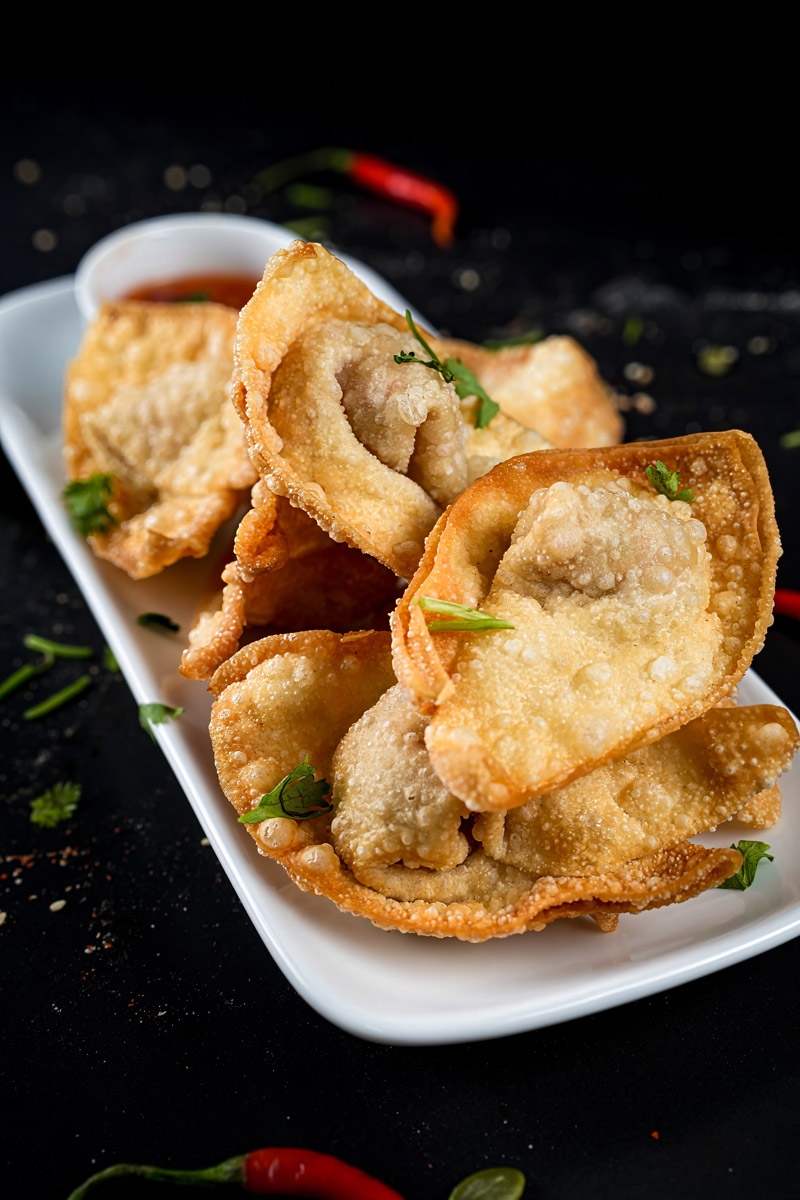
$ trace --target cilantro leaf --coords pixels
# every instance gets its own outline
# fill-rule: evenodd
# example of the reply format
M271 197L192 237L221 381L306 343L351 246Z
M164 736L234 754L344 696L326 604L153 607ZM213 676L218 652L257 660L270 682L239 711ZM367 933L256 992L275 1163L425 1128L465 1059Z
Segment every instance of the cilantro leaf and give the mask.
M779 439L779 444L782 449L794 449L800 447L800 429L796 429L782 435Z
M490 398L472 371L463 364L460 360L448 358L444 362L453 377L457 394L461 400L474 396L478 398L479 403L475 419L475 427L479 429L485 427L499 411L499 405Z
M478 397L479 403L475 420L475 428L484 428L499 411L499 406L490 398L472 371L459 360L449 357L442 362L417 328L409 310L406 310L405 317L411 333L431 358L427 361L417 357L415 353L404 351L394 356L394 361L401 365L412 363L428 367L438 372L445 382L453 382L459 399L466 399L473 396Z
M73 782L58 783L30 802L30 822L44 828L52 828L74 814L81 796L81 786Z
M61 493L74 526L84 537L92 533L103 533L117 520L108 509L107 503L113 496L113 477L109 474L93 473L87 479L69 481Z
M170 633L179 632L180 626L169 617L163 614L155 612L145 612L138 615L136 619L136 623L143 627Z
M154 742L156 741L153 730L153 726L165 723L169 719L177 719L184 711L183 707L171 707L160 702L153 702L139 705L139 724L149 735Z
M410 602L419 606L422 610L445 615L452 619L444 621L432 621L427 628L432 632L478 631L516 628L513 624L507 621L454 602L446 601L422 595Z
M257 823L273 817L287 817L298 821L305 820L332 812L333 807L328 798L331 789L327 779L314 780L315 769L309 762L309 757L307 753L304 760L294 768L268 793L263 796L260 805L237 818L240 823Z
M770 845L759 841L742 840L730 847L737 850L742 854L744 861L738 872L717 886L721 889L727 889L745 891L754 883L758 866L761 860L765 857L770 862L774 861L774 856L768 853Z
M679 471L670 472L662 461L658 460L653 464L648 465L645 469L645 475L658 494L664 495L671 501L679 500L689 503L695 499L691 489L678 490L680 475Z

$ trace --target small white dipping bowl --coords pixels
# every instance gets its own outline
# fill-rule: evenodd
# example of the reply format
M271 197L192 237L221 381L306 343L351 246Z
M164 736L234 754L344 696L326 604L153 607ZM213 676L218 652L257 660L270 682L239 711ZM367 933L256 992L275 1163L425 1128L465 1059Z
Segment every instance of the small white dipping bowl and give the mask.
M256 280L261 278L266 262L276 251L289 245L295 238L291 231L279 225L256 218L230 214L202 213L173 215L134 223L102 239L81 260L75 278L76 301L85 320L94 320L103 302L121 299L130 292L149 285L194 276L211 275L250 276ZM339 255L378 297L400 312L404 311L407 302L371 268L345 255ZM419 313L412 309L415 320L421 320Z

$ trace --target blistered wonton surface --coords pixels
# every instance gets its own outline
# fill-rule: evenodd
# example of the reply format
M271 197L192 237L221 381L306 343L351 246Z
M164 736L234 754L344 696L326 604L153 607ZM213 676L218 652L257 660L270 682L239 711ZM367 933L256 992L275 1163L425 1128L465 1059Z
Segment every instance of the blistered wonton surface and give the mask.
M184 556L203 557L217 528L234 513L243 492L255 479L238 417L230 402L235 312L220 305L201 303L173 305L131 302L106 304L85 334L78 356L68 369L64 416L64 454L68 479L83 479L96 472L113 475L114 495L110 508L118 522L105 533L90 535L91 548L135 578L147 578Z
M437 372L417 363L398 365L394 356L420 349L402 317L374 297L364 284L341 262L317 244L298 242L272 256L254 295L241 314L236 341L236 383L233 397L246 427L251 458L271 489L300 507L334 538L371 554L401 577L408 577L417 567L425 538L443 509L479 475L502 459L549 445L541 436L506 415L481 431L473 427L475 403L460 401L454 387Z
M187 678L207 679L237 650L245 629L288 632L325 627L337 632L387 623L387 610L397 596L398 578L374 559L344 544L335 543L316 523L281 497L275 497L260 480L253 489L251 509L245 514L236 535L233 558L222 571L223 588L206 604L189 634L180 669Z
M425 738L434 768L445 785L474 811L501 810L519 805L656 739L702 714L733 688L762 644L769 623L779 542L769 482L759 449L747 434L729 432L595 450L542 452L499 465L454 504L429 540L425 558L393 618L394 669L421 709L434 715ZM422 595L452 601L510 620L514 629L476 633L431 633L421 610L410 603ZM672 501L654 491L643 471L656 459L681 472L681 487L693 490L694 502Z
M601 378L593 359L571 337L553 336L533 345L508 347L493 351L466 342L445 340L438 343L451 356L461 359L477 376L489 394L506 414L522 424L536 429L557 448L577 448L615 445L622 439L623 423L610 391Z
M297 884L384 928L475 941L542 928L556 918L592 914L608 929L616 912L636 912L689 899L731 875L742 862L737 850L710 850L681 841L615 867L576 874L551 874L529 864L522 868L493 857L472 838L462 823L466 810L438 782L424 751L425 718L416 712L403 691L392 683L387 635L378 633L340 635L314 632L269 638L243 649L218 672L211 684L217 696L210 729L222 788L240 814L254 807L307 753L317 772L332 781L333 816L300 821L279 817L246 826L262 852L281 863ZM778 742L790 743L784 711L766 706L741 719L765 753L766 766L736 786L738 800L784 764ZM686 781L663 764L652 777L667 789ZM727 815L732 803L727 796L712 816ZM716 714L721 722L740 720L735 711ZM712 799L701 821L711 822ZM703 746L711 746L715 733L709 729ZM692 752L684 746L680 753L687 762Z

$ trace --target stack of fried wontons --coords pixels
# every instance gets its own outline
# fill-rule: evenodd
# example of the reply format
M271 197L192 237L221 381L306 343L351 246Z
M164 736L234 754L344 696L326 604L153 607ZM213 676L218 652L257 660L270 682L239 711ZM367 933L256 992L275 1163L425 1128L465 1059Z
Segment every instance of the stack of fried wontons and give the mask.
M72 474L113 473L118 524L94 548L139 578L185 554L200 554L245 487L255 484L217 597L204 605L180 668L189 677L209 680L215 697L210 730L222 789L240 814L247 814L303 761L330 784L330 813L291 809L246 826L262 851L282 864L296 883L385 928L477 941L543 927L560 916L592 915L603 929L613 929L618 915L686 900L736 873L742 856L734 849L706 849L687 840L732 818L767 826L780 816L778 780L798 746L791 715L775 706L736 707L731 694L762 644L770 618L779 540L764 462L752 438L740 431L621 446L617 411L591 360L567 337L496 353L424 335L435 361L428 364L408 325L320 245L297 243L272 258L234 333L216 306L114 305L103 312L71 370L67 395L67 456ZM500 410L480 428L476 399L435 366L455 358L478 378ZM681 500L655 490L645 470L657 461L680 473ZM442 601L497 618L491 627L468 615L459 623L430 610ZM171 320L168 347L153 333ZM223 393L233 369L233 407ZM237 649L254 631L271 634Z

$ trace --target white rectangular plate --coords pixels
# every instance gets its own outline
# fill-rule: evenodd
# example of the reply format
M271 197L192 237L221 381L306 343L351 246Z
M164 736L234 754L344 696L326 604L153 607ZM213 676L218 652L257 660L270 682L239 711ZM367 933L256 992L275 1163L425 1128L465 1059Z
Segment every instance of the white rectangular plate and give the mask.
M490 1038L549 1025L627 1002L698 977L761 952L800 934L800 767L783 778L785 817L768 836L776 861L760 870L757 885L744 893L714 890L690 902L638 916L622 916L616 934L601 934L588 917L558 922L543 931L477 945L379 931L362 919L340 913L330 902L300 892L274 863L261 858L218 788L207 731L210 699L202 685L183 680L178 674L179 648L136 627L135 616L145 610L166 611L186 629L210 580L208 561L185 561L152 580L136 582L94 557L69 526L59 498L64 479L60 451L60 411L64 368L79 343L81 325L69 278L23 289L0 300L0 434L7 452L46 527L71 570L118 661L137 702L159 700L186 707L181 721L157 727L159 742L245 908L282 971L310 1005L334 1023L358 1036L398 1044L439 1044ZM743 703L781 703L752 671L739 689ZM702 841L723 846L752 834L734 822ZM402 309L402 300L383 283L382 298Z

